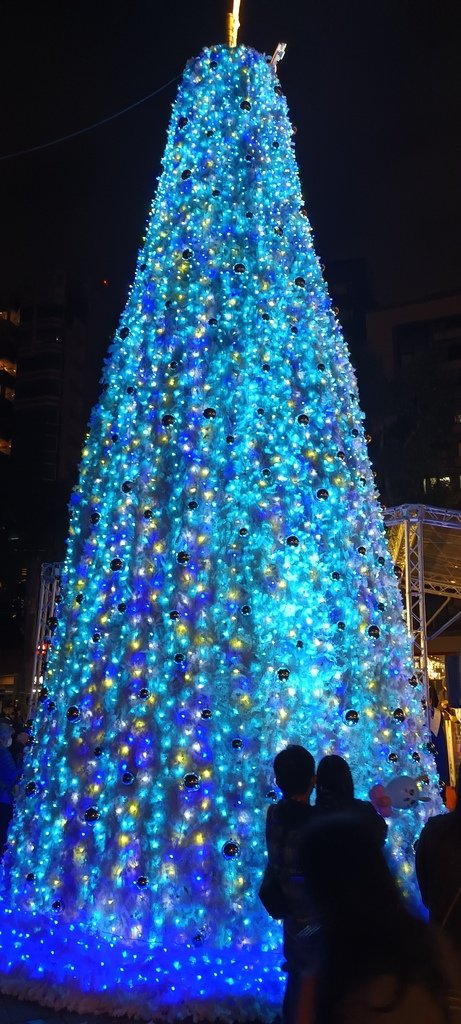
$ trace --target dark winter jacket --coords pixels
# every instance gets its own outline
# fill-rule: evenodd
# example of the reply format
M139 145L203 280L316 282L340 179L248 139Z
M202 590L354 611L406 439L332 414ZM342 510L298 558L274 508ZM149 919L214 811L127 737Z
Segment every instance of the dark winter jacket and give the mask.
M325 794L322 799L317 799L315 810L316 814L344 813L356 817L361 824L373 837L378 847L382 848L386 840L388 827L386 822L369 801L364 801L353 797L345 798L329 796Z
M286 900L286 911L285 918L291 917L301 920L309 918L310 910L306 895L304 877L301 863L300 848L306 825L311 821L314 810L309 804L283 797L278 803L269 807L266 820L266 840L269 863L279 877Z
M431 922L443 928L456 950L461 954L461 814L457 811L437 815L429 819L423 829L416 847L416 872L423 902L428 909Z

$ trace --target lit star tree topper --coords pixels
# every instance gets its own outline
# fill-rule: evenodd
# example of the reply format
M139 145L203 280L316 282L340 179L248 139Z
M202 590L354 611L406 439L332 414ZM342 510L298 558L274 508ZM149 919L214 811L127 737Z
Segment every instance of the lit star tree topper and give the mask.
M320 270L300 186L287 107L273 63L249 48L216 46L189 63L173 109L161 176L129 296L106 363L101 397L92 415L71 508L71 521L56 641L36 723L37 743L27 762L3 878L4 908L0 966L4 988L43 997L45 982L56 1004L160 1013L245 1017L272 1016L280 1001L280 929L258 905L257 892L264 863L264 821L274 794L272 760L288 742L303 742L317 758L333 750L349 759L359 797L401 775L417 779L412 807L395 808L390 821L389 855L405 889L414 885L412 844L428 811L419 796L434 795L432 757L425 747L420 685L412 673L402 608L367 453L354 370Z

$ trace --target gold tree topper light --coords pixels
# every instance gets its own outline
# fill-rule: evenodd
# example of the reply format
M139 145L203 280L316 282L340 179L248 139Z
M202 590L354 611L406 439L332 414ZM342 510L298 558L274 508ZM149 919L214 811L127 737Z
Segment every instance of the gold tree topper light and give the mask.
M233 0L232 9L227 16L227 42L230 47L235 47L237 43L238 30L240 25L239 18L240 0Z

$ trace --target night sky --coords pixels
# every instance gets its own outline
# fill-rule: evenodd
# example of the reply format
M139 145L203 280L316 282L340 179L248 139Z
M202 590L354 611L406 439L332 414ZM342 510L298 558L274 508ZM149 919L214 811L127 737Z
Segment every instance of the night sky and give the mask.
M366 257L377 302L385 304L461 287L460 105L461 83L461 6L455 0L242 0L240 41L271 54L280 39L289 43L279 74L296 130L296 151L317 251L326 262L339 258ZM6 0L2 6L2 106L0 155L41 144L110 116L181 74L187 59L198 54L203 46L225 41L226 0L111 0L47 0L34 6L19 0ZM158 176L172 102L178 86L177 82L131 112L87 134L36 153L0 162L0 207L1 211L0 296L11 294L45 267L63 268L90 282L108 279L114 318L119 314L135 267L135 258Z

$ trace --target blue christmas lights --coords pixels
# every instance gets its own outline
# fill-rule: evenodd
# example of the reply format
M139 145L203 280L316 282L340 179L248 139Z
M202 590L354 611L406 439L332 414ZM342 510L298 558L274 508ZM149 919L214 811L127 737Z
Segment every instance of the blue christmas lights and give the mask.
M27 763L2 881L4 923L0 939L0 977L3 988L76 1009L126 1007L146 1013L195 1011L203 1018L271 1016L280 999L280 930L259 907L256 896L263 862L265 812L273 791L272 759L288 741L305 743L317 757L333 751L348 757L360 796L396 775L414 774L416 748L426 793L434 796L432 758L425 749L420 686L414 687L398 587L386 544L349 355L324 284L302 198L285 100L274 69L254 50L221 46L207 50L188 66L172 114L162 172L130 294L106 363L101 398L93 413L74 495L57 638L37 723L37 744ZM413 885L412 842L428 812L420 802L391 820L390 855L407 892Z

